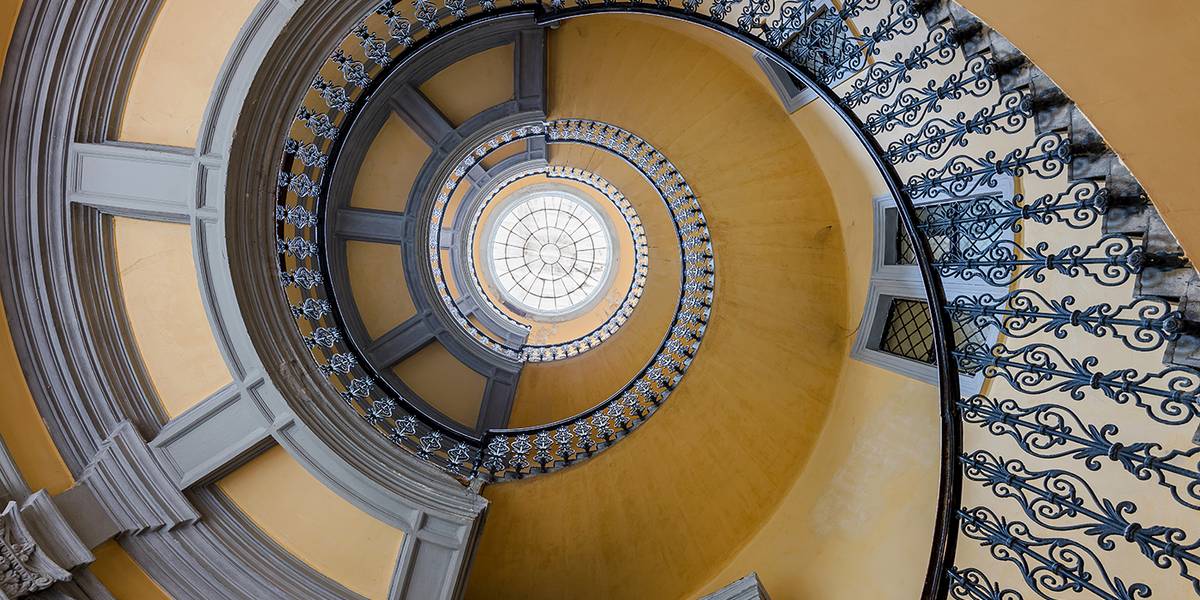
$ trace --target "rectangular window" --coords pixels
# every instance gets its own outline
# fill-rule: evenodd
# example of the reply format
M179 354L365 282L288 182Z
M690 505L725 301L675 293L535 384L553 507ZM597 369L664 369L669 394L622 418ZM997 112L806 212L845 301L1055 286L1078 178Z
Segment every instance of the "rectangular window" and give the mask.
M771 25L778 28L775 32L782 37L781 51L794 64L802 66L832 89L850 78L866 65L866 60L852 33L849 23L842 19L830 0L805 0L789 6L789 17ZM769 57L757 52L755 58L778 94L786 110L791 113L817 98L816 93Z
M896 204L891 197L876 197L873 209L873 248L870 283L862 317L851 352L852 358L934 385L938 380L931 315L920 271L916 265L916 250L901 225ZM989 245L1014 240L1013 222L1021 216L1011 201L1014 193L1012 177L999 177L983 193L965 197L940 197L922 199L914 208L918 228L929 241L935 269L954 261L984 258ZM980 327L970 317L950 321L955 349L971 346L972 353L988 353L1000 334L994 327ZM942 286L948 302L960 297L1003 293L1003 287L990 285L978 276L968 278L942 275ZM968 395L980 391L984 377L979 364L964 364L959 361L960 391Z
M987 247L999 240L1011 237L1011 231L1006 227L1007 221L995 215L1006 209L996 195L986 195L947 202L918 206L915 211L919 227L925 234L930 243L934 261L964 260L982 255ZM898 221L897 209L893 206L886 209L888 219L894 232L893 265L916 265L916 254L911 240Z
M930 312L926 301L904 298L891 298L879 346L880 351L900 357L918 361L932 365L936 362L933 350L933 332ZM961 349L970 344L988 345L987 333L972 318L952 319L951 326L956 349ZM972 375L979 370L974 366L962 369L964 375Z
M790 38L784 45L784 52L796 64L802 65L832 88L863 67L865 62L861 49L853 39L848 25L831 6L821 6L814 13Z
M884 331L880 350L894 355L919 361L930 364L934 364L932 323L926 302L908 299L892 298L884 327Z

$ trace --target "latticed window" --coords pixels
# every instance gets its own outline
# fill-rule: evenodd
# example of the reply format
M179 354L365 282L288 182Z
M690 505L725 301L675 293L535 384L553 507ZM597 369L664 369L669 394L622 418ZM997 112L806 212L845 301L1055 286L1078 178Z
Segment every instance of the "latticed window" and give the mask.
M882 351L895 355L927 363L934 364L932 324L927 304L923 301L896 298L892 300L887 314L881 346Z
M916 265L916 250L903 229L895 202L891 197L876 197L873 209L873 249L871 278L862 318L851 352L853 358L916 379L937 385L940 375L934 351L935 341L931 315L921 274ZM1002 179L984 194L963 198L947 198L915 207L917 227L929 241L936 269L947 267L951 261L980 259L993 244L1012 241L1013 232L1010 214L1017 214L996 198L1012 195L1011 179ZM998 337L998 331L990 325L981 326L966 314L947 322L955 348L960 350L971 345L970 354L987 353ZM944 277L943 290L949 302L959 297L1002 293L1001 289L977 278L972 280ZM980 364L965 364L960 360L957 368L963 394L976 394L984 382Z
M1004 209L997 196L983 196L976 198L964 199L938 204L917 207L915 212L918 220L918 226L922 229L930 243L934 261L964 260L978 257L983 254L987 247L1003 237L1006 231L1005 220L996 218L996 213ZM894 242L895 262L901 265L916 265L916 253L912 241L902 227L897 223Z
M848 24L829 0L799 0L789 3L788 13L772 25L774 33L781 37L778 42L782 52L791 62L806 69L826 85L832 88L847 80L866 65L866 59ZM816 93L772 60L758 53L756 58L779 95L788 112L792 112L816 98Z
M933 348L933 330L927 302L919 300L900 298L893 298L888 309L880 349L887 353L931 364L935 363ZM955 345L960 348L969 343L986 344L986 333L973 319L952 319L951 324ZM973 369L966 374L974 373Z
M855 72L865 64L865 60L859 47L853 39L849 26L832 7L820 6L814 13L813 17L803 24L784 47L784 53L796 63L803 66L827 84L835 84L844 78L846 74Z

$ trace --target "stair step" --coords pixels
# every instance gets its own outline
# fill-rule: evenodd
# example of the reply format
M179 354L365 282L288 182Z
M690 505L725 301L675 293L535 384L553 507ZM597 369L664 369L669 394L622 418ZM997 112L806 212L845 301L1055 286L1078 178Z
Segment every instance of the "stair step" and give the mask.
M932 29L950 18L949 11L945 0L914 0L913 7L916 12L921 15L927 26Z
M1200 337L1186 334L1175 340L1168 343L1164 354L1163 363L1200 368ZM1200 281L1193 280L1188 286L1179 303L1178 307L1186 319L1200 322Z
M1035 127L1038 134L1054 131L1064 131L1069 129L1072 123L1074 105L1064 91L1058 86L1040 69L1031 65L1029 69L1030 83L1030 92L1035 119Z
M1138 275L1134 292L1136 296L1156 296L1169 299L1179 299L1185 297L1189 286L1197 280L1197 273L1192 267L1168 269L1147 268ZM1171 254L1182 253L1181 247L1156 211L1148 212L1147 227L1144 233L1143 242L1147 253L1162 253Z
M947 11L954 27L957 31L959 41L966 57L970 58L990 49L988 37L989 30L977 17L954 2L949 2Z
M1114 161L1105 180L1105 185L1110 205L1104 216L1103 227L1105 233L1121 233L1129 235L1141 235L1149 228L1149 216L1156 211L1148 202L1146 194L1138 182L1120 161Z
M1074 180L1085 179L1105 179L1109 177L1113 164L1117 163L1115 154L1110 150L1103 138L1077 107L1072 104L1069 111L1068 135L1071 149L1070 177Z

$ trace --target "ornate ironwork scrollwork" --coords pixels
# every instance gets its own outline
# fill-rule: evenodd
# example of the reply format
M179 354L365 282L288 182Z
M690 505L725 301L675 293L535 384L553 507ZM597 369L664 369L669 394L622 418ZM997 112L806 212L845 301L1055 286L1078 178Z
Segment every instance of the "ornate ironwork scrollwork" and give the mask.
M1200 580L1189 571L1192 566L1200 565L1200 558L1194 551L1200 547L1200 541L1187 542L1188 534L1180 528L1157 525L1145 525L1129 518L1139 509L1133 501L1115 501L1099 497L1083 477L1061 469L1032 470L1018 459L1004 459L984 450L978 450L961 456L965 478L981 483L999 497L1015 500L1029 518L1047 529L1063 532L1076 531L1093 538L1100 549L1111 552L1121 538L1134 545L1160 569L1175 568L1181 576L1192 582L1193 590L1200 596Z
M899 90L891 101L865 117L864 122L866 130L875 135L893 130L897 127L912 127L920 125L925 117L941 111L943 101L960 99L966 97L985 97L992 91L996 80L991 61L984 57L975 57L968 61L961 71L951 75L941 82L932 79L923 87L907 87ZM953 30L939 28L932 31L948 37L953 35Z
M1095 425L1086 423L1071 409L1057 404L1041 404L1025 408L1012 399L997 400L978 395L958 402L964 422L980 425L993 435L1010 437L1025 452L1033 456L1046 459L1069 458L1082 461L1087 470L1096 471L1101 469L1105 459L1116 464L1139 480L1153 481L1168 490L1176 502L1191 509L1200 510L1200 446L1164 452L1161 444L1149 442L1122 442L1111 439L1120 432L1116 424Z
M1068 358L1056 347L1039 342L1012 350L1001 344L989 347L976 343L968 343L951 352L966 368L981 369L987 377L1004 379L1017 391L1032 394L1041 394L1058 391L1066 393L1071 400L1082 401L1086 396L1086 390L1095 390L1119 404L1131 404L1140 408L1152 419L1167 426L1185 424L1200 415L1200 373L1184 367L1169 367L1157 372L1143 374L1128 367L1105 372L1096 368L1100 361L1096 357Z
M1069 295L1056 299L1048 299L1034 289L1020 289L1003 295L982 294L975 296L961 296L951 301L947 308L955 318L970 319L981 327L993 327L1009 337L1023 338L1039 333L1050 333L1059 339L1066 339L1070 331L1081 331L1097 337L1111 336L1122 341L1127 348L1140 351L1156 350L1169 341L1177 339L1187 326L1181 311L1172 309L1171 305L1160 298L1142 298L1117 307L1107 303L1099 303L1075 309L1076 297Z
M1011 563L1017 567L1029 588L1048 600L1062 599L1061 592L1081 593L1087 592L1108 600L1130 600L1149 597L1152 591L1148 585L1138 582L1126 584L1120 577L1111 576L1097 555L1085 545L1068 538L1041 537L1033 534L1025 523L1001 517L989 508L982 506L958 511L962 534L968 538L979 541L998 560Z
M864 105L873 100L890 97L902 84L910 82L915 71L937 64L942 65L949 64L958 54L958 44L954 41L954 29L940 27L930 30L924 42L907 53L895 53L893 60L877 61L868 67L861 76L850 84L851 88L841 99L845 106L852 109Z
M952 566L948 571L947 575L951 583L949 590L949 597L955 600L1023 600L1022 596L1016 591L1009 589L1003 589L999 584L993 583L980 569L970 568L959 569Z
M891 143L886 150L884 156L895 164L921 159L930 160L941 158L952 148L966 146L969 135L986 135L996 131L1014 133L1023 129L1027 121L1033 114L1031 98L1023 92L1011 92L1001 97L994 105L982 108L971 117L967 117L965 112L960 112L951 119L932 118L923 122L919 131L906 134L899 140Z

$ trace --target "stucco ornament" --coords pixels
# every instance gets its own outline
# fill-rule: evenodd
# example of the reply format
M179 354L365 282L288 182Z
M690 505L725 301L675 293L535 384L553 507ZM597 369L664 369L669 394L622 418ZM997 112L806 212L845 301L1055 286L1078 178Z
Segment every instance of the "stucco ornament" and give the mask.
M35 541L22 521L16 502L10 501L0 515L0 597L4 600L19 598L48 588L57 582L69 580L70 574L51 561L38 547Z

